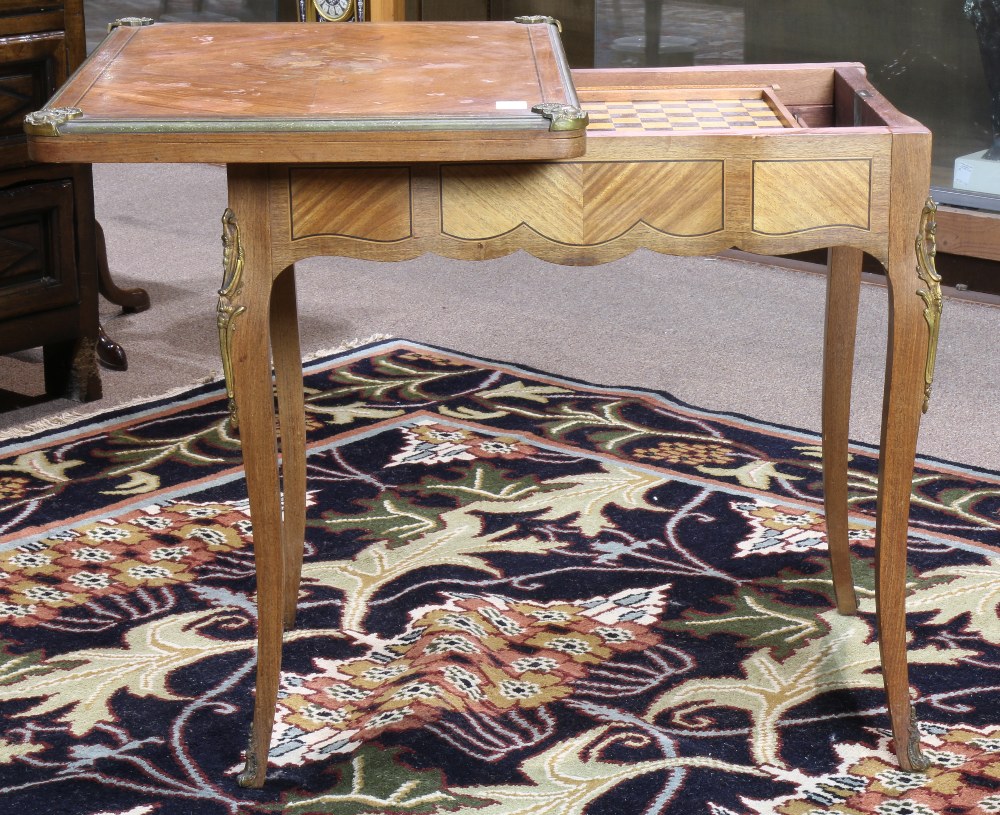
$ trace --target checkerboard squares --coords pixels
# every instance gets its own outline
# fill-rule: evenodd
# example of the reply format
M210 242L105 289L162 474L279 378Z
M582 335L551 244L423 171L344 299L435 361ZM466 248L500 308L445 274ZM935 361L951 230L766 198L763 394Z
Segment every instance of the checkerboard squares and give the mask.
M712 129L781 128L786 126L766 99L758 98L732 98L726 99L700 98L665 100L585 101L581 104L589 116L588 132L637 130L652 131L698 131Z

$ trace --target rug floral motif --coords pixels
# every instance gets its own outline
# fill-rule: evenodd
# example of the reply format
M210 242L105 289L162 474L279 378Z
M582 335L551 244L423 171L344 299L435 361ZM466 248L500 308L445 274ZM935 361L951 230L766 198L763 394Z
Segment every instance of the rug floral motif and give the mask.
M698 813L745 815L1000 813L1000 474L922 459L915 474L908 574L911 678L929 772L902 773L892 751L874 632L872 563L876 451L854 444L850 468L851 537L862 613L848 618L834 611L827 559L819 439L810 433L688 406L662 393L596 386L402 341L389 341L317 361L307 369L308 521L298 623L287 635L267 786L247 791L236 786L252 706L255 623L253 544L239 449L219 383L6 442L0 453L0 810L25 815L214 815L224 813L537 815Z

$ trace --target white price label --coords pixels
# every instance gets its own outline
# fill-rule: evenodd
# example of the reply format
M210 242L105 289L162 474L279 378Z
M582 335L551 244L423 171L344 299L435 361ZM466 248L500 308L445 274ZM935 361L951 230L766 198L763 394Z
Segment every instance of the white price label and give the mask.
M956 161L954 171L954 185L966 185L970 183L973 173L973 167L970 163L962 161Z

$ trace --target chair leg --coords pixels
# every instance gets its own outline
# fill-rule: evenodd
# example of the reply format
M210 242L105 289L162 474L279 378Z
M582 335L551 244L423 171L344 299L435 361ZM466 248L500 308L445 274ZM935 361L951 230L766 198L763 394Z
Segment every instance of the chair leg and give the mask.
M109 336L100 324L96 346L97 357L101 365L111 370L124 371L128 369L127 355L123 347Z
M98 277L100 294L108 301L122 307L124 313L135 313L147 310L150 306L150 300L147 292L141 288L123 289L118 287L112 279L107 258L106 239L101 225L94 221L97 256Z
M846 247L836 247L829 250L829 271L825 322L822 411L822 433L824 498L829 552L837 609L841 614L852 615L857 612L857 598L852 574L848 532L848 449L851 390L859 300L862 251Z
M302 565L305 529L306 495L305 429L303 380L298 325L294 266L289 266L276 279L272 293L270 324L272 348L277 388L280 435L283 500L282 548L284 563L284 624L286 629L294 627Z

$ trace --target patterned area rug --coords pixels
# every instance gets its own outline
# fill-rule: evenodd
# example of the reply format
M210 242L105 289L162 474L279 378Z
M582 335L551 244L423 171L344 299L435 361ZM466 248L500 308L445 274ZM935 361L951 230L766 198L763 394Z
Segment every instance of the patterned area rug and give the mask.
M220 813L460 813L464 815L549 815L649 813L915 815L1000 812L1000 475L933 461L918 462L911 538L910 657L924 744L934 764L927 775L900 773L891 754L873 628L871 555L876 462L871 449L855 446L851 468L853 534L862 613L853 619L834 612L826 557L818 439L812 434L694 408L663 394L590 385L394 340L318 361L308 368L309 518L299 627L287 634L282 690L267 787L242 791L235 782L251 714L254 629L252 543L237 443L226 422L224 393L218 383L4 444L0 459L0 811L15 813L206 815Z

